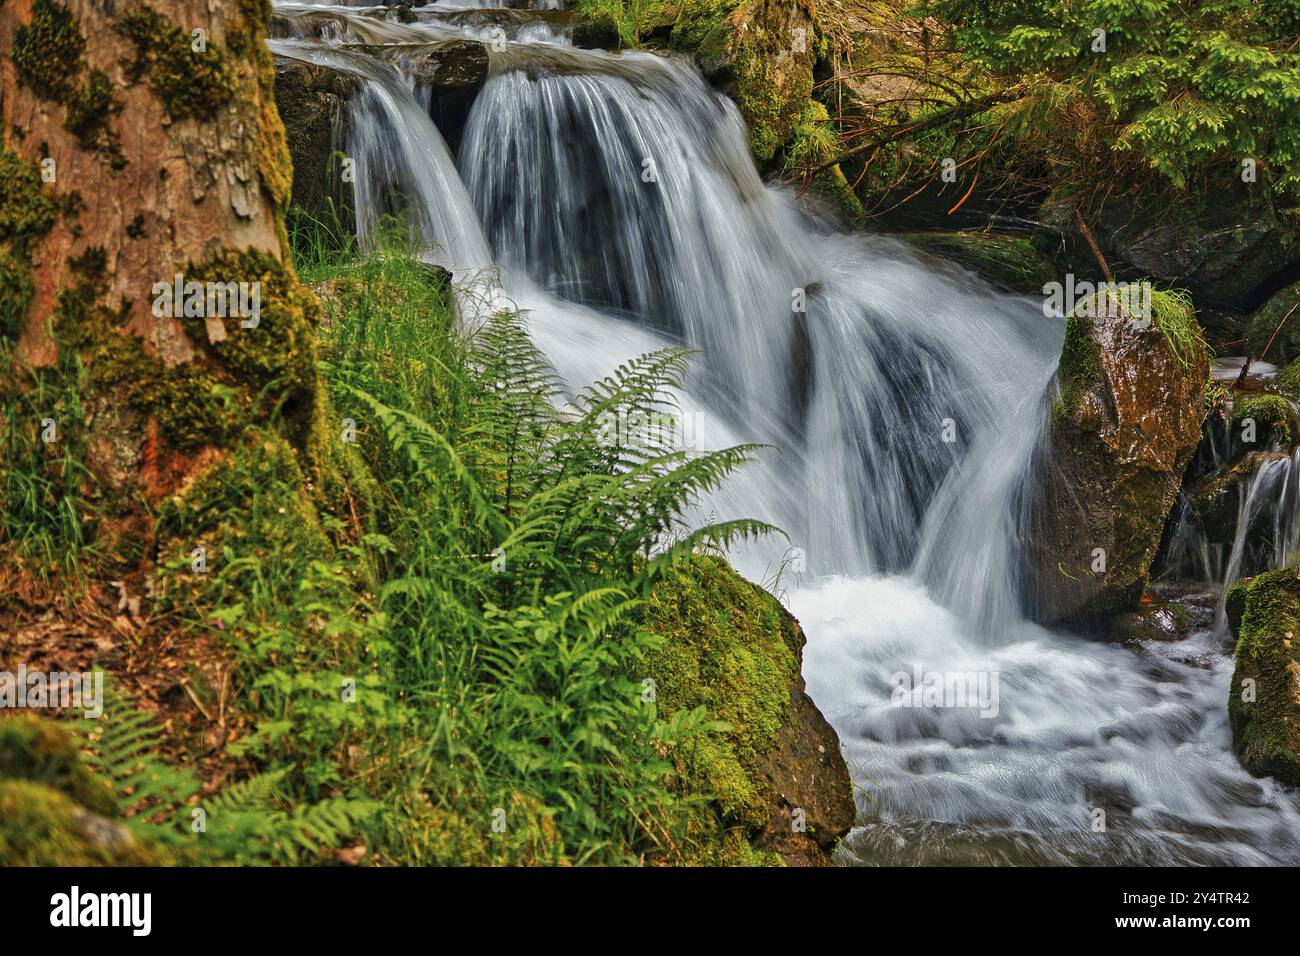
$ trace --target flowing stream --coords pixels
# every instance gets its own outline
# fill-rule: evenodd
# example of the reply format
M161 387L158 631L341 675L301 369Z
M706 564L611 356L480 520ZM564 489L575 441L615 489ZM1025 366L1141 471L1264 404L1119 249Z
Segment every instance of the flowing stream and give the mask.
M841 847L843 863L1300 863L1300 814L1294 792L1243 772L1232 752L1225 705L1232 662L1221 634L1210 629L1175 644L1108 645L1042 629L1021 616L1015 508L1038 436L1063 330L1036 301L998 293L964 271L920 258L893 239L847 234L804 212L794 191L764 183L753 165L739 113L682 58L578 49L556 15L439 4L415 9L416 22L398 23L381 8L279 4L276 51L360 76L343 151L357 162L356 201L361 237L403 195L431 259L452 270L468 301L513 302L526 312L530 333L564 380L577 388L637 354L677 342L701 349L681 399L680 441L697 449L757 440L772 446L700 508L700 517L762 517L789 534L731 555L739 570L781 594L808 634L804 669L810 694L838 731L858 790L859 824ZM490 79L475 101L454 160L402 58L376 55L374 44L415 50L455 37L488 42ZM899 706L898 675L971 675L985 691L978 707Z

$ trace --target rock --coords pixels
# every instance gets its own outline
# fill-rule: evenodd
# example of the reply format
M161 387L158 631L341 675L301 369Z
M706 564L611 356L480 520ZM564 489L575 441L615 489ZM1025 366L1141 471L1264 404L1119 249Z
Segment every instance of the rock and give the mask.
M346 139L347 99L357 90L359 81L351 75L291 58L276 56L275 102L284 125L294 170L289 226L319 229L319 234L336 242L352 234L355 229L352 190L342 179L341 156L335 152Z
M30 780L0 779L0 866L160 866L185 862L175 857L162 846L137 838L123 826L79 806L63 793Z
M1132 195L1118 196L1087 216L1088 224L1116 276L1145 276L1162 286L1174 286L1188 290L1200 307L1220 308L1239 315L1251 311L1268 293L1280 277L1300 266L1300 244L1294 241L1294 226L1280 222L1270 208L1239 188L1223 188L1177 203L1156 199L1134 201ZM1080 278L1098 278L1095 257L1078 229L1073 207L1064 199L1049 197L1040 210L1039 221L1063 240L1065 248L1059 260L1062 272L1073 272Z
M925 252L954 262L975 273L987 281L1002 288L1025 295L1042 295L1044 285L1056 279L1054 266L1046 256L1035 248L1029 238L971 232L921 232L901 234L897 237Z
M1229 623L1237 639L1235 668L1229 695L1228 710L1236 751L1246 769L1257 775L1270 775L1287 784L1300 785L1300 648L1295 639L1300 633L1300 570L1294 567L1267 572L1232 586L1227 601Z
M1295 414L1289 402L1278 394L1251 394L1237 399L1233 404L1230 421L1230 428L1233 456L1255 449L1261 450L1275 447L1288 448L1291 444L1295 434Z
M661 714L669 718L704 706L709 719L724 721L733 729L694 738L676 758L686 791L714 797L716 809L699 815L692 821L687 862L752 864L778 858L792 864L825 864L837 839L851 828L855 813L850 779L834 732L806 693L800 671L804 635L798 624L767 591L742 579L721 559L699 556L658 584L647 601L644 621L647 629L666 639L647 659Z
M1300 283L1295 283L1275 293L1254 313L1246 325L1244 336L1246 347L1252 357L1281 364L1300 355Z
M1095 629L1117 613L1134 608L1142 594L1186 465L1199 442L1209 361L1190 308L1161 293L1153 293L1153 319L1143 328L1129 318L1113 297L1098 305L1096 317L1074 314L1067 320L1065 341L1057 373L1059 389L1030 483L1024 534L1027 539L1025 581L1029 610L1040 622Z
M751 151L760 165L770 161L792 132L812 94L816 31L810 12L792 0L775 3L733 0L684 0L677 7L677 15L669 37L669 47L693 57L708 80L732 98L749 127Z
M1179 604L1162 602L1142 603L1136 610L1121 612L1109 621L1107 636L1112 640L1126 642L1138 642L1151 640L1164 641L1181 640L1187 636L1190 620L1187 610Z
M22 715L0 721L0 779L20 779L29 780L60 792L83 806L100 813L113 814L117 809L113 792L104 779L95 777L81 761L78 744L62 727L53 722L30 715Z

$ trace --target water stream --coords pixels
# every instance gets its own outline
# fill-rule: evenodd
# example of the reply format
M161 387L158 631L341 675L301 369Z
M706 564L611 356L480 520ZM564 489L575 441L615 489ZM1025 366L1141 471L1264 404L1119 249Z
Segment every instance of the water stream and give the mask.
M840 850L844 863L1300 863L1300 814L1294 792L1244 773L1231 751L1225 704L1232 664L1221 634L1209 630L1175 644L1107 645L1039 628L1020 614L1015 507L1042 424L1044 400L1064 331L1035 301L996 292L968 273L924 260L893 239L845 234L804 212L794 192L761 181L737 110L681 58L575 49L563 22L519 14L491 42L491 78L474 103L454 160L416 93L414 78L355 44L427 44L455 36L482 39L492 26L459 3L416 8L414 24L381 20L383 8L284 5L274 50L359 75L345 152L357 160L356 198L362 236L396 195L406 196L431 259L448 266L463 284L500 276L495 295L526 310L530 331L561 377L576 388L650 348L684 342L703 350L681 398L683 444L701 449L757 440L773 447L700 508L701 516L764 518L790 535L732 555L740 571L780 592L809 634L804 663L809 692L839 733L859 791L859 824ZM976 674L994 694L977 707L899 707L898 674Z

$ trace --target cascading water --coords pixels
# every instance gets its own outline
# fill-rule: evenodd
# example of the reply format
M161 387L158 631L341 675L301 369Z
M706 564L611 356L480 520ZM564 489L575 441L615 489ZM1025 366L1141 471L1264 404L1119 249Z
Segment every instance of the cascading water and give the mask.
M891 240L845 235L802 213L794 195L759 180L738 114L686 61L642 53L613 54L567 47L561 28L493 50L491 78L471 109L454 171L439 135L406 82L370 55L353 50L339 66L366 78L353 110L354 148L366 156L356 194L360 219L387 208L381 198L404 192L419 209L429 252L478 269L485 247L500 268L501 292L528 312L529 329L562 378L578 387L633 355L676 341L703 350L681 399L687 442L703 448L759 440L774 447L701 509L721 517L767 518L790 535L732 556L743 573L769 582L786 561L779 584L810 637L804 662L809 691L839 732L860 791L860 825L843 845L846 863L1019 862L1300 862L1300 817L1293 792L1244 773L1231 752L1224 703L1232 664L1209 631L1174 645L1109 646L1047 631L1021 618L1017 596L1015 508L1036 441L1063 328L1033 301L996 293L967 273L934 268ZM898 673L983 674L982 708L899 707ZM384 23L385 43L423 43L456 27L440 4L418 9L416 24ZM275 41L277 51L315 60L342 55L348 31L314 32L315 41Z

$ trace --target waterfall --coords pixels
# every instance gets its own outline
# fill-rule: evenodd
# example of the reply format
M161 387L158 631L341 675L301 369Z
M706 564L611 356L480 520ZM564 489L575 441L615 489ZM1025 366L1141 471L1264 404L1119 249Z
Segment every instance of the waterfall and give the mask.
M785 529L790 539L764 542L731 555L740 571L781 591L809 634L804 660L808 690L839 733L860 791L860 826L844 843L846 862L1300 863L1300 817L1292 793L1243 771L1232 753L1224 703L1232 662L1212 632L1169 646L1115 647L1041 629L1018 612L1016 516L1064 329L1033 300L1002 294L960 269L937 269L896 240L844 233L803 211L793 190L763 183L750 157L744 126L735 108L680 57L573 49L555 31L492 45L490 79L470 110L455 165L411 85L369 53L346 50L346 34L332 31L273 47L365 78L352 107L359 219L370 223L404 198L430 251L462 267L498 266L501 295L525 311L530 332L562 379L576 389L631 356L675 342L702 350L680 399L686 445L703 449L754 440L772 447L700 508L701 515L764 518ZM970 677L985 693L978 707L912 707L903 684L932 673ZM405 42L427 42L429 31L480 30L421 8Z

